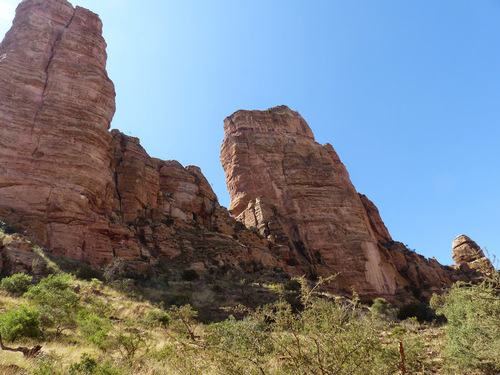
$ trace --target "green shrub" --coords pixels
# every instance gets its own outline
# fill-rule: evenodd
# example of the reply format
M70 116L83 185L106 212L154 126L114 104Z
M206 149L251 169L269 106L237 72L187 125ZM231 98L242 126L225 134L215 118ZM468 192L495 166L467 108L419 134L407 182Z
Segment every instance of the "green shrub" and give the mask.
M388 314L390 307L390 305L388 301L383 298L376 298L373 302L373 303L370 309L373 313L377 314L384 315Z
M405 334L407 330L406 329L404 326L399 326L399 325L391 329L391 335L397 337L398 337Z
M293 279L289 281L284 285L284 290L289 291L299 292L301 289L301 284L298 280L294 279Z
M89 343L95 345L101 349L105 349L108 344L107 340L108 338L108 334L113 328L109 320L105 318L102 318L92 313L80 313L78 319L78 325L82 338Z
M92 279L96 279L102 281L106 280L105 279L104 272L101 270L93 267L89 265L83 265L76 273L76 277L83 280L91 281Z
M478 370L483 374L500 374L500 275L498 271L493 270L491 275L484 280L480 285L474 285L457 282L446 294L439 296L435 295L431 300L431 305L447 318L448 323L446 327L447 341L445 353L450 363L463 371L465 369Z
M170 315L166 312L161 310L153 309L154 310L149 310L145 315L144 319L144 323L149 327L161 327L166 328L170 323L170 319L171 321Z
M22 232L21 228L14 226L10 225L4 221L0 221L0 231L8 235L16 233L20 233Z
M50 353L42 352L36 359L36 363L37 367L33 369L33 375L62 375L62 373L56 368L56 364L61 362L61 358L52 352Z
M0 285L2 289L11 294L17 295L21 295L28 291L29 288L32 284L32 276L22 273L12 275L11 277L2 278Z
M185 305L180 307L176 306L171 307L168 311L170 318L171 316L170 325L170 329L178 335L181 341L184 340L196 341L197 337L196 332L198 325L198 313L189 305Z
M15 309L10 310L0 316L0 328L2 336L2 339L12 342L24 338L42 338L42 333L40 329L40 312L35 308L23 305Z
M192 294L191 296L190 292L187 291L183 293L173 293L166 296L164 302L165 307L177 306L181 306L189 304L193 302Z
M71 275L67 274L51 274L46 277L40 280L40 281L35 288L47 290L57 290L62 291L66 290L70 287L72 280Z
M411 317L415 317L419 323L427 322L431 322L436 319L436 315L434 311L427 304L421 303L412 303L401 307L397 315L397 319L403 320L407 319Z
M192 269L188 269L184 271L183 271L181 276L182 280L187 281L193 281L199 279L199 276L196 270Z
M69 374L72 375L80 374L85 375L93 375L98 366L98 362L92 357L88 353L83 353L80 362L72 364L69 369Z
M69 375L118 375L122 372L113 367L111 363L108 360L101 364L95 359L85 352L81 357L80 362L71 364L68 371Z
M138 328L135 321L126 321L124 326L121 326L119 329L112 332L112 338L110 348L113 349L119 353L122 360L128 362L128 364L132 364L135 359L145 358L153 346L153 342L149 331Z
M358 301L334 301L315 295L313 291L307 287L305 280L300 280L301 288L300 299L303 307L302 311L295 311L283 296L280 301L251 313L241 321L231 318L219 323L213 323L206 329L208 354L217 373L250 374L278 373L283 374L366 374L393 373L398 372L399 355L397 343L385 344L380 336L379 321L375 320L372 314L366 314L358 305ZM406 362L408 371L417 371L423 350L420 343L408 345Z
M67 275L51 275L41 280L36 286L32 286L25 295L33 301L37 306L41 314L40 319L42 328L54 328L57 336L65 329L76 327L76 319L78 311L80 307L80 302L77 294L69 288L71 281L71 276Z

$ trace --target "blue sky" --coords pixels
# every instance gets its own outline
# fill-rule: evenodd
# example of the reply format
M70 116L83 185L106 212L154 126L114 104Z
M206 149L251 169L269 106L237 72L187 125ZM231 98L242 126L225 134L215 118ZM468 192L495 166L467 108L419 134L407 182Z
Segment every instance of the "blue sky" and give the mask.
M332 144L346 166L356 189L374 201L393 237L427 257L435 256L442 264L452 264L451 244L455 236L464 233L489 250L490 254L500 256L500 2L496 0L389 1L385 0L252 0L73 0L72 4L88 8L99 14L104 23L104 35L108 44L108 72L117 90L117 112L111 126L141 139L141 143L151 156L200 166L223 204L227 207L229 200L219 156L223 133L223 119L238 109L263 109L282 104L300 112L312 129L318 142ZM3 35L10 26L16 1L0 0L0 31Z

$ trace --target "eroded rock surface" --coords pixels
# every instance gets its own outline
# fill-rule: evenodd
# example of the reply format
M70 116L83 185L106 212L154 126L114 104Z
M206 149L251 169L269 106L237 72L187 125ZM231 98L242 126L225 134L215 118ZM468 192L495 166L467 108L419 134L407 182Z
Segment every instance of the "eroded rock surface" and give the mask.
M366 197L358 195L349 177L347 170L330 144L322 145L315 142L313 134L305 120L297 113L283 105L264 111L238 111L225 120L225 137L221 152L221 160L226 173L226 181L231 197L230 211L238 220L256 227L266 236L278 239L279 243L290 246L290 255L298 264L307 265L310 273L322 276L328 276L337 272L345 287L355 286L360 294L395 294L398 285L405 283L395 268L387 251L379 247L379 242L391 239L375 207Z
M462 269L469 269L479 271L488 271L492 265L490 261L485 256L483 251L478 244L467 236L463 234L456 237L452 246L453 248L452 257L456 264Z
M299 114L284 105L263 111L238 111L224 120L225 136L221 151L221 160L226 173L226 181L231 197L230 212L247 227L254 227L271 242L271 249L289 274L299 274L305 272L313 276L328 276L339 273L334 287L338 292L353 288L364 297L382 295L391 298L429 300L432 294L450 286L457 280L469 281L478 276L473 272L477 258L477 245L470 251L471 239L462 241L454 247L454 257L459 267L443 266L434 259L427 259L408 249L402 243L393 241L380 216L378 209L365 195L358 194L350 180L347 170L330 144L321 145L315 142L313 133L306 122Z
M236 221L218 201L208 182L198 167L151 158L141 146L138 139L108 129L115 110L114 87L106 72L106 45L101 34L102 25L97 15L63 0L25 0L19 5L12 27L0 45L0 221L26 235L3 237L0 243L0 273L29 272L40 275L48 271L37 253L32 250L34 245L41 245L53 255L88 261L94 265L112 264L111 269L122 275L151 274L152 270L176 272L184 268L219 275L231 268L266 267L274 272L282 269L289 275L328 276L339 273L334 283L334 290L349 293L353 289L367 297L382 296L404 300L415 298L428 299L432 293L458 280L470 280L477 276L478 253L471 239L459 237L453 253L458 267L445 267L408 250L403 244L393 241L375 205L365 196L357 193L344 166L332 146L317 144L306 120L284 105L265 111L238 111L224 121L225 137L221 154L231 198L230 210Z
M111 162L109 151L110 136L108 129L115 110L114 87L105 70L106 59L105 42L101 35L102 24L97 15L80 7L74 8L65 0L31 0L22 2L18 7L12 28L6 35L0 47L0 204L21 213L23 225L40 243L60 253L75 257L83 257L83 252L91 252L98 263L109 255L102 249L109 248L109 227L105 217L111 213L113 197Z
M95 265L103 265L121 259L132 264L135 271L146 270L151 266L165 261L178 262L197 268L201 272L215 266L239 264L259 259L270 265L277 264L268 250L267 242L232 219L226 209L220 206L214 193L198 167L190 166L185 168L175 161L167 161L151 158L141 146L138 139L126 136L116 130L108 132L115 109L114 86L106 73L106 44L102 36L102 23L97 15L83 8L73 6L65 0L26 0L19 5L12 27L0 46L0 219L26 232L36 245L42 246L54 254L88 261ZM16 250L11 245L3 248L3 259L9 263ZM20 259L34 256L27 250Z

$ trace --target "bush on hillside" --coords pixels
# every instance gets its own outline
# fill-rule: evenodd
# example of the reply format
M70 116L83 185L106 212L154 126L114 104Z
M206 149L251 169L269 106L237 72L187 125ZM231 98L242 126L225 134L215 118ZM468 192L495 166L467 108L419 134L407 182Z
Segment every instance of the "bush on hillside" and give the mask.
M182 280L187 281L193 281L199 279L199 275L196 270L192 269L188 269L184 271L183 271L181 276Z
M166 312L161 310L156 309L152 309L147 312L144 317L144 323L146 326L151 328L158 327L166 328L170 323L171 317L170 319L170 315Z
M93 313L81 312L78 317L78 327L80 331L82 338L89 343L95 345L101 349L105 349L108 345L108 334L113 328L109 320L110 319L103 318Z
M231 318L223 322L211 324L207 329L207 346L214 365L220 373L269 373L292 374L304 373L313 374L366 374L395 373L398 369L399 354L396 345L386 346L381 339L378 324L371 314L366 314L359 306L357 300L349 301L334 301L318 296L301 279L301 291L300 298L303 308L300 312L296 310L283 298L279 301L250 314L241 321ZM415 371L419 367L422 349L422 345L413 345L406 358L406 368L410 371Z
M381 315L386 315L388 314L390 309L390 305L388 301L383 298L376 298L373 302L373 303L370 309L373 313Z
M76 273L76 277L83 280L91 281L92 279L96 279L102 281L106 280L105 279L104 273L102 270L98 269L86 264L79 268L77 272Z
M40 319L41 325L43 329L52 328L56 330L56 336L60 334L63 330L76 327L76 319L78 311L80 307L80 302L77 294L69 288L71 281L71 275L50 275L40 281L37 285L30 288L24 295L31 299L36 305L41 314Z
M68 371L68 375L118 375L122 373L121 371L112 366L112 365L108 360L103 363L99 363L95 358L84 352L81 357L80 362L71 364Z
M40 329L40 312L35 308L23 305L15 309L12 309L1 315L0 316L0 330L3 340L12 342L26 338L42 338L42 333Z
M490 276L486 277L480 285L474 285L460 282L455 284L446 294L440 296L434 295L431 301L431 305L447 318L448 322L446 332L448 340L445 353L448 358L462 370L466 369L479 370L483 374L500 374L500 275L498 270L491 270Z
M29 288L32 284L32 276L22 273L12 275L11 277L6 277L1 280L0 287L8 293L19 296L27 292Z
M436 315L434 311L427 304L423 303L412 303L401 307L397 315L397 319L404 320L413 317L417 319L419 323L430 322L436 319Z

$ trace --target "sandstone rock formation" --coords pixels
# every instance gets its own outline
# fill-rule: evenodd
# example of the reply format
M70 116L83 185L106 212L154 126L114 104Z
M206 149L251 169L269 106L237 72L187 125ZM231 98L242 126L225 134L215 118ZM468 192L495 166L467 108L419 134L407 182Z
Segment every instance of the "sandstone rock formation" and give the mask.
M338 273L336 289L341 291L353 288L361 295L367 297L384 295L389 298L411 296L425 300L457 280L470 280L471 275L452 267L444 267L434 259L429 260L409 250L402 243L393 241L381 218L377 208L366 196L356 192L345 167L330 144L321 145L315 142L313 133L306 122L299 114L284 105L263 111L237 111L224 121L225 137L221 150L221 160L226 173L226 181L231 197L230 211L236 218L247 226L257 228L272 244L271 249L290 274L305 272L313 276L328 276ZM456 261L474 262L474 257L457 257Z
M463 234L456 237L452 246L453 248L452 257L456 264L462 269L467 270L469 269L479 271L487 271L492 265L490 261L485 257L484 253L478 244L467 236Z
M97 266L108 265L119 274L151 274L152 270L174 272L190 268L200 273L220 274L231 268L241 269L247 265L285 271L289 275L329 276L338 273L333 289L349 294L352 288L367 298L382 296L404 300L413 298L428 299L431 293L458 280L469 280L477 276L477 257L469 250L475 246L467 237L457 242L454 258L460 267L443 267L434 259L429 260L409 250L401 243L393 241L374 204L365 196L357 193L344 166L332 146L316 144L311 129L299 114L283 106L264 111L238 111L225 120L225 137L221 154L231 198L230 212L219 204L217 198L199 168L149 157L137 138L127 136L116 130L108 131L115 110L114 87L106 72L106 45L101 34L101 22L96 14L62 0L25 0L19 5L12 27L0 45L0 222L26 234L0 238L0 272L11 273L22 271L43 275L45 262L33 249L33 245L42 246L54 256L87 261Z
M97 15L83 8L74 8L65 0L29 0L19 4L13 25L0 46L0 204L22 215L23 226L43 244L60 253L82 258L84 252L91 252L98 263L110 256L102 249L109 248L111 230L105 217L111 213L113 198L111 160L108 153L110 137L108 129L115 110L113 83L109 80L105 68L106 58L105 43L101 35L102 24Z
M297 113L283 105L264 111L238 111L224 121L225 137L221 152L221 160L227 176L226 181L231 197L230 211L239 220L247 224L254 223L264 235L279 238L279 242L290 247L290 252L297 263L306 264L311 274L326 276L339 272L345 287L355 286L360 294L394 295L399 285L404 285L405 281L396 270L388 251L379 246L379 241L386 242L391 239L375 207L366 197L358 195L343 164L330 144L322 145L315 142L313 134L305 120ZM269 202L264 207L261 202Z
M145 270L152 265L167 261L181 261L188 267L193 264L202 272L212 267L262 259L273 266L277 262L267 252L267 244L256 234L241 227L218 202L217 198L199 168L192 166L184 168L177 162L152 159L140 145L139 140L108 129L115 110L115 89L106 72L106 44L101 34L102 24L97 15L85 9L73 6L65 0L26 0L19 5L12 27L0 46L0 220L4 220L26 232L34 241L54 254L88 261L95 265L108 264L118 258L130 263L136 271ZM3 246L3 258L9 263L11 247ZM29 251L20 255L31 257Z

